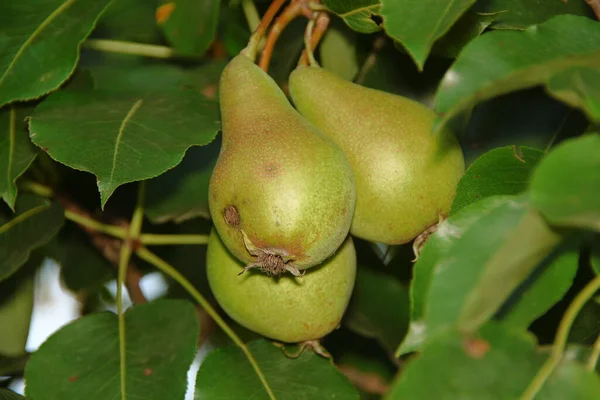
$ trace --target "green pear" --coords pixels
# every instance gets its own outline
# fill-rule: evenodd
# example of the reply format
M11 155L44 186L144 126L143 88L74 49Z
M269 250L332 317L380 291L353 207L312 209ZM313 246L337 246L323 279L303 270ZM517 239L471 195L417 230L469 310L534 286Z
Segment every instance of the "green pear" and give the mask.
M389 244L402 244L410 241L436 223L449 212L459 180L464 172L464 160L461 148L453 134L446 130L434 135L432 128L436 114L425 106L407 98L364 87L345 80L319 67L298 67L292 73L289 80L290 95L299 112L331 138L343 149L350 160L356 180L357 200L350 232L355 236L371 241Z
M220 84L220 104L222 123L222 147L209 186L209 207L213 223L228 249L249 268L256 267L271 275L278 275L287 271L299 275L299 271L319 264L332 255L348 235L356 198L356 188L351 166L343 151L332 141L297 112L272 78L244 55L238 55L228 63L222 74Z
M293 343L319 339L338 327L351 298L356 276L356 252L350 235L334 255L320 266L309 269L302 277L284 276L273 278L261 273L251 272L241 275L244 265L229 253L213 228L208 242L206 267L208 280L211 290L222 309L239 324L266 337L284 342Z

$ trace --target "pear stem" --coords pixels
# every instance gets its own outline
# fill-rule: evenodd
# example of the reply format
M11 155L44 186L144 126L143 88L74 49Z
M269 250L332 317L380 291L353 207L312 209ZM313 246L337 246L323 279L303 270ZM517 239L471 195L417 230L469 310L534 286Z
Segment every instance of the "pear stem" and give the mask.
M253 31L257 28L260 23L260 17L257 10L253 0L241 0L241 4L246 20L251 31Z
M313 51L311 47L312 37L312 32L314 28L315 24L315 19L311 19L307 25L305 32L304 38L305 48L309 61L309 65L314 66L319 66L314 56Z
M298 1L294 1L289 5L287 6L281 14L277 18L269 31L264 48L262 52L259 64L260 68L267 72L274 47L281 33L290 22L303 13L303 5Z
M275 16L279 10L287 0L274 0L270 5L260 22L258 26L251 36L247 46L243 49L241 53L248 57L253 61L256 59L259 44L265 33L268 27L273 20Z
M330 21L328 14L324 13L319 13L314 26L314 29L312 30L310 48L314 50L318 45L323 36L327 29ZM309 58L308 53L306 47L302 53L298 63L299 66L304 65L304 66L309 65ZM314 53L313 58L314 60Z

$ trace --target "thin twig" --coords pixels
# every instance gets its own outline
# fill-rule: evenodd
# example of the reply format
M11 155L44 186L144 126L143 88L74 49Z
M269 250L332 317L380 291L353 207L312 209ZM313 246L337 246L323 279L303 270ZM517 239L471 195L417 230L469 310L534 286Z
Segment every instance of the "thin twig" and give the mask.
M241 4L244 15L250 31L254 31L258 26L260 22L260 17L253 0L241 0Z
M578 313L585 304L600 288L600 276L596 276L593 280L586 285L581 292L579 292L567 309L559 325L552 349L551 355L544 364L521 397L521 400L533 400L560 362L562 358L567 342L569 331Z
M197 59L199 56L177 54L172 48L166 46L122 41L106 39L89 39L82 45L87 48L99 51L117 53L154 58L167 59L178 58Z
M140 234L139 242L145 245L200 245L208 243L208 235L197 234L153 234L150 233L146 234Z
M287 0L273 0L260 22L256 29L251 36L247 46L242 50L242 54L244 54L254 61L257 53L259 44L265 33L268 27L279 10Z
M361 85L369 72L375 65L378 54L385 45L385 36L380 36L373 42L373 46L371 51L365 60L360 70L355 77L354 82Z
M284 10L277 18L268 33L265 45L263 49L259 63L260 68L267 72L275 45L281 33L287 26L290 22L302 14L302 4L298 1L294 1L287 6Z
M136 253L140 258L153 265L165 274L173 279L183 287L198 303L234 343L242 350L258 376L271 400L277 400L256 360L245 344L233 330L228 325L201 293L194 287L192 283L183 276L179 271L143 246L137 249Z
M319 13L314 26L312 33L310 48L314 51L318 45L323 36L327 29L330 21L328 14L324 13ZM299 60L298 64L299 66L303 65L305 66L309 64L308 54L306 49L304 49Z

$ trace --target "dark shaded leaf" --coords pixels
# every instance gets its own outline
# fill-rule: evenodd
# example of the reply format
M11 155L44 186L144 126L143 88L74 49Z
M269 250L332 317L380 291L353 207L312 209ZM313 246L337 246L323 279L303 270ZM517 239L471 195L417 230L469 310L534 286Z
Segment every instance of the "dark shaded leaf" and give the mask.
M220 0L173 0L163 2L163 10L171 9L172 11L164 13L162 17L157 18L157 22L161 27L167 39L173 46L176 51L182 54L198 55L203 54L212 42L215 36L219 14L220 4Z
M190 91L157 94L134 97L112 93L95 92L59 92L51 96L37 107L30 121L31 139L37 145L47 149L48 154L56 160L70 167L96 174L102 207L117 187L126 183L155 177L178 164L183 158L185 151L193 145L205 145L213 140L220 126L217 103L205 100L201 95Z
M162 34L155 21L155 11L158 1L154 0L150 1L146 0L113 0L106 9L98 21L94 34L103 37L119 40L146 43L156 43L162 39Z
M29 331L34 302L34 276L33 271L39 267L45 258L37 252L30 257L26 264L20 271L4 281L0 282L0 356L17 357L24 355L27 341L29 335Z
M499 13L489 14L478 14L471 12L465 12L456 22L440 39L436 41L431 50L432 54L453 58L457 56L465 45L483 33L485 29L489 27L492 22L498 17Z
M104 284L110 280L116 278L116 269L110 263L90 241L87 235L83 234L80 228L71 225L65 227L53 242L47 246L50 257L54 259L61 267L60 273L62 281L68 289L75 291L99 289Z
M37 153L36 149L29 140L25 118L32 109L11 106L0 109L0 197L14 210L17 193L16 181L20 175L24 173L33 161Z
M546 357L535 353L535 341L531 335L497 324L488 324L482 328L481 332L472 337L465 336L453 330L442 331L428 342L419 357L408 364L385 399L390 400L419 399L443 399L447 400L459 398L466 400L497 399L517 399L525 390L541 366ZM430 382L433 376L436 382Z
M453 203L451 213L455 213L467 205L487 197L495 195L512 195L520 193L528 189L529 178L532 171L544 154L541 150L523 146L521 147L509 146L491 150L481 156L471 164L458 184L457 193Z
M378 16L381 8L380 0L355 0L351 1L343 0L323 0L323 4L332 12L336 14L343 19L348 26L354 30L363 33L371 33L379 31L382 28L372 19L373 15Z
M39 97L57 88L68 78L75 68L79 57L79 45L89 34L99 16L111 0L84 1L80 0L32 0L17 6L11 1L0 3L0 51L4 54L0 59L0 106L16 100L27 100Z
M146 187L146 214L153 223L161 223L172 221L179 223L192 218L199 217L210 219L208 204L208 187L211 175L219 154L221 140L217 140L206 146L188 150L182 162L176 167L168 171L160 176L149 181Z
M469 43L442 80L436 99L436 110L444 115L444 123L461 112L467 110L475 104L489 98L513 91L545 83L555 74L574 67L583 66L600 66L600 24L587 18L568 15L561 15L539 25L533 26L524 31L498 31L485 34Z
M367 337L374 337L391 353L395 351L405 335L407 330L409 319L409 301L408 292L399 281L390 276L365 267L359 267L352 300L344 318L344 324L355 332Z
M534 24L541 23L557 15L564 14L570 14L593 17L590 7L586 4L585 0L559 0L555 1L525 0L486 0L482 1L478 1L473 8L475 12L488 14L491 13L500 13L499 17L492 25L492 29L524 29L529 26Z
M36 248L48 242L59 231L64 221L64 214L62 209L57 203L27 194L20 196L16 203L16 214L11 214L0 209L0 281L8 277L24 264L28 260L30 252Z
M343 400L358 400L358 394L344 376L326 359L308 350L303 351L297 358L289 358L281 350L265 340L258 340L248 343L249 349L256 359L264 374L267 381L278 400L308 400L333 398ZM263 385L242 351L236 347L230 346L215 350L208 355L201 365L197 375L195 399L200 400L228 399L233 400L245 399L250 400L270 399Z
M586 67L575 67L561 72L552 76L547 85L550 94L555 97L574 107L580 108L585 112L589 119L600 124L600 70Z
M381 13L384 20L384 28L389 35L403 45L412 57L421 70L435 41L444 35L460 17L467 10L474 4L476 0L432 0L428 1L414 0L382 0Z
M533 173L530 188L532 204L553 224L567 226L585 228L600 231L600 175L600 134L592 133L575 139L571 139L560 144L543 159Z
M319 47L320 62L323 68L347 80L352 81L358 72L360 67L358 63L356 42L357 40L357 34L349 29L341 22L337 23L338 19L334 19L324 36Z
M0 388L0 400L24 400L26 399L22 396L21 396L10 390Z
M194 308L191 303L179 300L159 300L155 302L136 306L125 313L126 332L125 345L127 350L125 388L121 388L118 323L116 315L107 311L83 317L64 327L50 337L31 357L26 367L25 373L27 399L61 399L65 400L98 399L131 399L183 399L187 385L186 374L194 358L199 330Z

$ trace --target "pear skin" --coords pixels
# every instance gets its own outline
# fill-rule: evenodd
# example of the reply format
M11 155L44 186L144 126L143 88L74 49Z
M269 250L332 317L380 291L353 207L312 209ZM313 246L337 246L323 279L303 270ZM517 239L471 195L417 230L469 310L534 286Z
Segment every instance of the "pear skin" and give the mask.
M357 200L350 234L371 241L389 244L407 243L436 223L449 212L456 190L457 184L464 172L464 158L458 142L452 132L444 131L435 135L432 130L436 114L424 105L407 98L364 87L342 79L320 67L299 67L291 73L289 83L290 95L298 111L339 145L350 159L356 180Z
M288 271L298 275L299 271L319 264L332 255L348 235L356 199L355 181L348 159L339 147L297 112L272 78L243 54L232 59L222 73L220 84L220 104L222 123L222 145L218 160L209 184L209 206L212 220L226 247L249 268L257 267L272 276Z
M352 238L348 237L332 257L318 267L308 269L302 278L288 275L275 278L251 271L238 277L244 267L224 246L217 233L213 230L209 238L207 252L206 266L208 282L217 301L221 307L230 317L243 326L262 335L279 341L293 343L319 339L326 335L338 327L351 298L356 277L356 254Z

